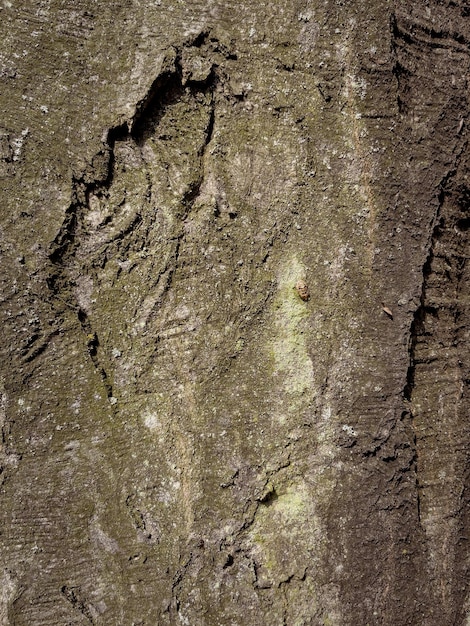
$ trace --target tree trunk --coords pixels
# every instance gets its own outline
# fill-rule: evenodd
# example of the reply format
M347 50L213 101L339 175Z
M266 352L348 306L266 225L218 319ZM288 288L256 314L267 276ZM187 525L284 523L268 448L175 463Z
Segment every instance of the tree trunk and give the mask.
M105 625L272 626L468 626L470 620L469 572L469 270L468 92L470 29L468 3L282 0L265 3L212 0L96 1L5 0L1 8L0 79L3 116L0 122L2 336L0 427L0 623L9 626Z

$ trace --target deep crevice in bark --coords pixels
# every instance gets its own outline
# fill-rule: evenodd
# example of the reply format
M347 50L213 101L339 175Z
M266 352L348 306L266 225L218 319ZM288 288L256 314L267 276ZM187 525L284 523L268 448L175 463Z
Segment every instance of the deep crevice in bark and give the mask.
M85 336L87 349L95 368L102 380L108 399L113 397L111 378L104 367L99 353L100 341L88 315L73 296L73 280L68 274L68 269L73 260L86 227L84 221L86 212L90 210L90 198L93 193L106 196L114 180L115 148L116 142L130 139L142 148L148 138L156 133L161 119L166 109L179 101L187 90L193 94L204 93L212 94L208 121L205 133L205 140L199 151L201 166L200 176L184 194L181 202L182 208L181 222L187 217L200 193L204 177L204 154L212 138L215 119L215 105L214 92L216 85L216 76L212 69L204 81L188 81L184 84L180 53L177 52L173 70L166 71L156 78L145 97L137 104L134 119L108 130L105 144L81 174L72 179L72 200L66 212L62 226L52 244L49 256L52 266L47 282L50 291L59 308L66 306L75 311ZM172 256L172 266L165 269L166 282L164 291L168 291L177 266L180 247L185 234L182 229L175 238L175 244ZM133 220L113 238L114 242L122 240L139 226L142 216L137 212ZM192 44L197 47L204 42L206 35L202 34ZM151 191L150 181L148 195Z
M446 454L445 443L450 436L456 438L454 445L466 434L458 434L458 413L464 410L465 390L468 386L465 373L465 366L460 357L464 352L465 334L460 338L461 320L465 304L462 298L466 288L464 270L468 259L466 233L470 203L470 194L462 173L466 149L466 143L456 157L455 165L441 183L437 209L427 257L423 267L423 278L419 305L414 315L410 330L409 353L409 365L403 395L409 406L406 412L412 424L414 436L414 464L416 475L417 509L418 519L427 535L434 523L429 516L429 507L435 506L449 517L443 528L449 526L448 530L438 531L451 533L452 519L460 525L462 537L468 532L468 515L456 510L451 514L441 500L439 481L433 486L431 478L433 470L428 457L421 458L420 448L425 437L436 441L427 443ZM465 597L465 593L453 592L452 599L447 598L443 590L440 600L447 619L456 619L459 604ZM429 388L431 396L436 393L429 386L435 378L434 385L440 389L443 406L437 406L425 398L423 407L423 388ZM468 472L450 466L449 470L463 486L464 491L468 490ZM455 421L455 434L451 435L445 429L450 427L440 424L440 415L445 420ZM450 554L446 556L453 564L454 576L458 576L459 558L457 554ZM462 390L459 398L452 406L452 396L461 379ZM443 359L447 360L445 379L450 378L447 386L442 378ZM434 559L430 557L430 567L441 567ZM417 415L413 406L417 392L418 396ZM423 489L426 496L425 513L422 505ZM431 530L430 551L434 550L433 539ZM435 505L429 503L429 498L435 498ZM419 424L414 426L418 414ZM415 379L419 368L419 380ZM444 433L439 435L441 427Z

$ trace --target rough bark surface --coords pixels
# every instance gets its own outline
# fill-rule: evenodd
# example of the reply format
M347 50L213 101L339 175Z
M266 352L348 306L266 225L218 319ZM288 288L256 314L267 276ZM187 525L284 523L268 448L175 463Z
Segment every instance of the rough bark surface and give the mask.
M1 299L2 331L0 374L0 623L9 626L95 625L286 626L466 626L470 625L469 564L470 491L469 438L469 138L470 11L465 1L391 1L278 0L268 3L209 0L117 0L3 0L0 54Z

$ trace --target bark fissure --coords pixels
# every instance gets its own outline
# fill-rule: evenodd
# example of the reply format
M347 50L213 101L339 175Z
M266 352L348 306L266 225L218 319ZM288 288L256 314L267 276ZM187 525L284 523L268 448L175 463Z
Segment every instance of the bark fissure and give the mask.
M466 521L457 522L463 514L459 511L460 503L444 503L439 483L446 471L456 476L465 489L465 473L447 459L448 470L441 470L440 480L435 478L435 462L430 461L429 454L423 444L424 439L433 439L435 448L446 458L451 437L456 437L445 423L454 420L459 421L460 404L464 401L465 367L459 354L463 354L460 318L465 307L462 295L465 289L465 265L467 261L465 230L460 231L459 224L468 219L469 195L464 173L467 156L467 142L463 141L457 150L454 162L439 186L438 205L433 219L427 256L424 265L419 305L414 314L410 329L409 350L409 363L403 395L408 406L407 411L414 435L414 462L416 489L417 519L431 544L431 552L437 549L434 542L443 543L454 533L453 525L465 526ZM456 619L457 608L450 599L450 592L445 584L438 592L444 621ZM455 568L455 558L451 553L439 557L429 554L429 567L443 576L450 564ZM444 516L443 527L437 530L435 523L436 511ZM455 392L458 396L450 406L447 397ZM443 358L448 360L447 373L443 373ZM439 397L439 402L428 400L427 395ZM437 390L430 389L428 379Z
M178 102L186 91L211 94L210 108L203 142L199 149L199 174L197 180L188 187L181 200L182 211L179 217L179 231L174 238L174 248L166 267L159 274L164 277L163 294L170 289L173 277L178 267L180 249L185 236L184 223L200 193L205 178L204 165L205 153L211 141L215 122L215 99L216 77L212 70L203 82L190 82L185 86L183 82L183 71L180 52L176 52L175 60L172 69L164 72L156 78L145 97L137 105L135 114L132 120L109 130L107 134L106 145L100 150L86 169L72 180L72 201L66 212L63 224L53 242L49 256L52 267L47 281L49 289L58 308L65 306L75 311L86 339L86 346L94 366L102 380L108 398L113 398L113 385L100 354L100 340L91 318L73 295L74 281L70 271L81 240L86 233L85 216L90 210L90 199L93 194L106 197L114 181L115 169L115 144L130 139L139 147L144 164L145 162L143 147L147 139L156 133L161 118L167 108ZM137 230L142 221L141 213L137 212L127 224L105 241L105 245L117 245ZM152 194L152 184L148 171L146 171L147 188L145 199L149 204ZM50 337L39 349L38 355L47 347ZM202 45L198 38L195 44Z

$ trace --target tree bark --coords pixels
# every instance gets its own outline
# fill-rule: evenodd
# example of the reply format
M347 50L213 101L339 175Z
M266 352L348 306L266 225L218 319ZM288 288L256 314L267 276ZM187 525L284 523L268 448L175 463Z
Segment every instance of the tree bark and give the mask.
M469 626L470 609L468 561L469 507L469 202L468 93L470 26L467 2L333 1L222 2L218 0L94 1L6 0L1 8L0 79L3 116L0 125L2 332L0 374L0 623L9 626L81 625L300 626Z

